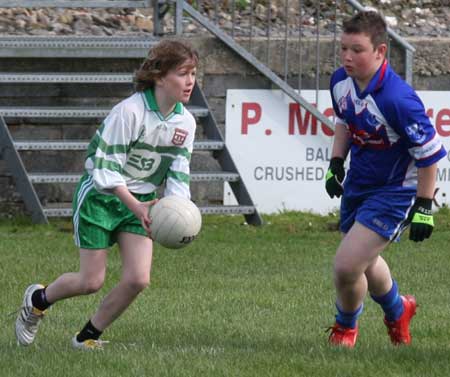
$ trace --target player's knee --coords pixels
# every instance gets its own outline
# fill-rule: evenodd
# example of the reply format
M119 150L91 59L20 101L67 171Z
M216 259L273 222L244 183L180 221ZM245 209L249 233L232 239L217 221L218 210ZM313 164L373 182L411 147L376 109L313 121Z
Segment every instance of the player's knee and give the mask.
M100 290L103 286L104 282L104 278L102 277L95 277L84 280L81 287L82 293L82 294L86 294L85 295L94 293Z
M335 279L337 283L346 284L354 283L359 277L359 270L354 267L353 265L346 263L341 263L337 260L335 263L334 269L334 273Z
M148 275L143 275L139 276L135 276L131 278L126 279L124 283L125 283L129 290L133 292L138 293L142 291L149 286L150 282L150 276Z

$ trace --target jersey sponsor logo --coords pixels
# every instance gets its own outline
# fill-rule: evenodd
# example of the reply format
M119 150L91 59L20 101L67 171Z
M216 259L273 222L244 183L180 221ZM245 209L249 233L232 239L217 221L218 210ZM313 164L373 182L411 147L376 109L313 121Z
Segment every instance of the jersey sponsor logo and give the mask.
M161 161L161 156L157 153L144 150L140 150L130 155L124 168L124 171L131 177L138 179L142 179L150 176L155 173L160 165Z
M342 96L338 101L338 105L340 112L346 111L348 107L347 104L347 96Z
M350 89L346 95L340 98L338 102L338 105L343 117L346 121L354 144L363 147L370 149L382 150L389 148L392 144L388 138L386 127L378 116L369 110L370 106L366 99L361 99L352 96L352 92Z
M419 144L421 144L425 141L427 136L422 127L416 123L410 125L405 128L405 131L412 142Z
M175 145L182 145L188 135L188 131L187 131L183 129L176 128L172 139L172 143Z
M363 113L367 108L367 103L365 100L361 100L357 98L354 99L355 115L359 115Z

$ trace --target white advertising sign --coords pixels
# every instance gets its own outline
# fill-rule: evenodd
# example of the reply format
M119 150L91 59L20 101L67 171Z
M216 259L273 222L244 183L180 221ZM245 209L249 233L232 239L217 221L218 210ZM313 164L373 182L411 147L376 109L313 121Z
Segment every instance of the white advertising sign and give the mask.
M334 131L314 118L280 90L228 90L226 104L226 144L256 206L261 213L273 213L285 210L299 210L325 214L338 208L340 199L329 199L324 186L324 179L329 162ZM418 94L424 103L427 112L447 150L450 151L450 92L419 91ZM450 204L450 153L446 158L441 160L438 166L436 205ZM329 91L319 91L318 108L324 115L332 119L333 113ZM226 183L224 194L224 203L228 205L237 203ZM300 92L311 104L316 101L316 92L311 90Z

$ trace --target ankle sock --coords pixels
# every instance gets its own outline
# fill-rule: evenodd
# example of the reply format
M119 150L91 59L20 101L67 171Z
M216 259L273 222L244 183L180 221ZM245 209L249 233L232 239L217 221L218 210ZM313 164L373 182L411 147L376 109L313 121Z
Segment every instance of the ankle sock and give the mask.
M386 294L381 296L377 296L371 295L372 299L380 305L384 311L386 320L390 322L398 320L402 315L404 310L403 306L403 302L399 293L397 282L394 280L392 280L392 286L390 290Z
M46 310L46 309L52 305L48 302L46 296L46 292L45 294L46 287L42 289L38 289L33 292L31 299L32 305L36 308L42 311Z
M363 310L363 305L360 306L356 311L352 312L344 312L336 303L336 306L338 313L336 316L336 323L343 327L350 328L355 328L357 324L357 321Z
M96 328L93 325L90 320L89 320L80 332L76 337L76 338L78 342L82 342L89 339L98 340L102 333L102 331L100 331Z

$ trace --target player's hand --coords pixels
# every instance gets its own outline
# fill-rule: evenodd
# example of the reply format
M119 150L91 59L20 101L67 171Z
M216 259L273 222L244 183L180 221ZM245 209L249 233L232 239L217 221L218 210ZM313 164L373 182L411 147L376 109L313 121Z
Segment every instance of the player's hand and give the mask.
M326 176L326 190L329 196L333 199L335 195L338 199L343 193L343 187L342 183L344 179L345 175L344 163L344 159L339 157L335 157L330 160L330 164Z
M420 242L427 238L431 236L434 226L433 216L431 211L432 207L432 199L418 197L415 202L412 208L408 217L408 221L410 221L410 230L409 239L416 242Z
M151 229L150 227L152 220L149 214L150 210L150 207L155 204L158 200L159 199L155 199L150 201L144 202L138 202L134 209L133 208L133 212L139 220L140 220L143 227L149 236L150 238L151 234Z

